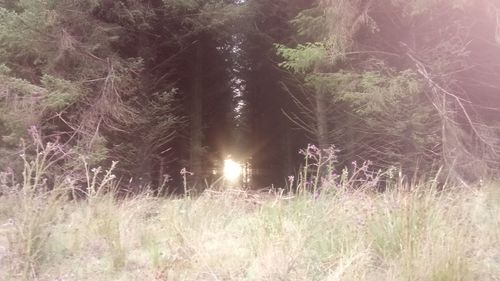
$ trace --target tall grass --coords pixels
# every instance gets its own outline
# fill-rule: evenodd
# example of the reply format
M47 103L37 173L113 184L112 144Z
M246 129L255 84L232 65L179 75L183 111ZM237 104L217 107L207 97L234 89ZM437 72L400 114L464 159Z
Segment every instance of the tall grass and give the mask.
M411 192L396 190L383 193L359 192L341 192L325 194L318 197L305 195L277 198L267 194L253 195L233 192L207 193L197 198L164 199L142 196L121 200L104 194L90 201L66 202L54 200L46 206L47 197L19 198L20 194L0 197L2 225L0 235L9 237L0 241L0 280L7 280L294 280L500 280L500 203L497 186L493 184L482 190L463 190L437 191L421 185ZM14 227L8 228L7 218L14 218ZM24 202L32 207L20 207L17 202Z
M276 194L235 191L208 191L196 197L176 198L155 198L146 194L120 199L115 196L112 169L105 170L85 168L88 181L86 200L68 200L70 184L60 183L49 189L43 182L43 166L54 161L56 146L41 146L33 159L26 158L24 180L17 186L2 184L4 190L0 200L0 280L409 280L435 281L470 280L500 280L500 186L492 182L481 189L449 188L439 191L433 182L405 186L399 182L383 193L373 191L368 183L360 186L349 173L328 179L321 189L321 193ZM307 170L301 182L306 190Z

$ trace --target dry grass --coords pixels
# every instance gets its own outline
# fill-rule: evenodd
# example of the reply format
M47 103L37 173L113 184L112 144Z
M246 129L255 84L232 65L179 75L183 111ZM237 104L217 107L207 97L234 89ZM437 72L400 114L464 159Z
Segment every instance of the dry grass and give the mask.
M316 198L306 195L290 198L255 195L240 192L206 193L197 198L166 199L141 196L125 200L115 200L112 196L99 194L90 200L75 202L64 202L46 194L23 198L22 192L0 197L0 280L437 280L500 280L500 189L495 184L478 191L460 189L441 192L422 186L412 193L395 191L378 194L366 192L337 192Z

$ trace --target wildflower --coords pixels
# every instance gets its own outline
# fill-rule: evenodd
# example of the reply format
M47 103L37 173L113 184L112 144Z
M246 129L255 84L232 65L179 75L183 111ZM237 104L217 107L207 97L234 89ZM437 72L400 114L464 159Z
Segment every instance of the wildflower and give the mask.
M186 168L182 168L180 172L180 174L184 176L187 175L194 175L194 173L187 171L187 170Z
M319 151L318 147L313 144L309 144L308 146L308 150L312 152L317 153Z
M170 175L166 174L164 174L163 177L165 182L170 182L172 179Z

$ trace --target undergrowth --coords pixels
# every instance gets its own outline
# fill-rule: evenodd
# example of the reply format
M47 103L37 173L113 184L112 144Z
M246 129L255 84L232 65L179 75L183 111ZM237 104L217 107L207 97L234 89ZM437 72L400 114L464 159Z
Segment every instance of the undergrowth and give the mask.
M481 190L457 190L439 191L421 185L411 192L399 190L376 193L366 191L327 193L317 197L310 195L284 196L231 191L206 193L196 198L154 198L145 195L119 200L110 195L100 195L92 200L62 201L48 195L25 197L20 193L0 197L0 280L276 280L500 280L500 201L498 197L498 186L492 185Z
M198 196L179 198L156 198L146 193L118 199L112 170L91 169L85 164L87 182L85 199L70 200L73 187L69 181L58 182L49 187L44 179L44 169L58 159L58 145L40 145L31 158L24 156L25 166L23 181L16 185L2 177L0 203L0 280L375 280L428 280L432 281L473 280L500 280L500 187L495 182L476 189L462 187L438 189L434 180L408 186L398 181L384 192L374 191L369 181L380 180L380 173L367 178L367 170L346 171L340 176L329 174L319 189L317 177L309 178L307 169L298 181L302 186L298 193L227 190L223 191L208 190ZM365 182L360 185L354 175L364 173ZM322 173L319 168L313 172L316 176Z

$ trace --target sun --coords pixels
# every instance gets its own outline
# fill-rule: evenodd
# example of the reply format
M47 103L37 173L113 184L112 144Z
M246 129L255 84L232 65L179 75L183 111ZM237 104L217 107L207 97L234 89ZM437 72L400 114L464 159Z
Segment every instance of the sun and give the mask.
M241 164L231 159L225 159L224 162L223 174L225 179L229 181L234 183L238 181L240 178L242 174L243 169Z

